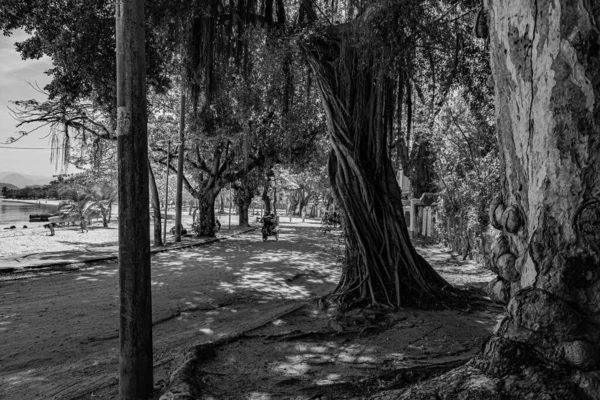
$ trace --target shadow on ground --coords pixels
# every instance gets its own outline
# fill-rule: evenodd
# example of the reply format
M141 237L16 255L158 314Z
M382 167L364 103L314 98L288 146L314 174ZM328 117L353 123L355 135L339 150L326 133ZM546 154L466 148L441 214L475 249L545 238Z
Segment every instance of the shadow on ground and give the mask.
M335 317L313 305L308 305L293 314L280 318L263 327L250 332L235 342L216 349L215 357L203 362L197 367L198 377L202 382L202 399L295 399L299 400L318 399L339 399L362 398L377 391L397 388L463 364L476 353L496 322L502 309L492 306L489 310L466 313L455 311L415 311L405 310L389 315L366 311Z
M231 343L212 347L210 352L205 352L194 368L198 391L194 396L205 400L220 399L272 400L279 399L359 399L379 391L394 389L443 373L464 363L476 354L503 314L503 308L483 299L468 311L453 310L429 311L405 309L389 314L366 310L339 315L324 309L323 301L312 299L299 310L276 319L257 329L247 332ZM236 282L219 288L240 295L244 293L257 299L307 299L306 286L293 287L294 281L304 285L312 283L334 287L339 276L329 264L307 257L299 261L291 241L265 243L264 251L251 250ZM456 255L441 247L430 245L418 249L449 282L456 286L482 288L493 276L476 262L459 260ZM307 224L302 230L288 231L289 239L297 234L321 236L317 224ZM286 275L285 264L293 259L299 271L294 276ZM325 247L335 245L335 240L319 242Z

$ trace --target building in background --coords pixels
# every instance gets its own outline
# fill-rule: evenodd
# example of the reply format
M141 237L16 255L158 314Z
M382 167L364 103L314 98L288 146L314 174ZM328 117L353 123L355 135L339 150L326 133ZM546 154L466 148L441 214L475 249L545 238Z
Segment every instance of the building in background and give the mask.
M404 175L401 168L397 174L396 178L402 192L402 198L404 215L409 234L411 238L420 237L432 237L435 217L435 206L439 197L438 193L423 193L421 197L417 199L412 197L412 187L409 178Z

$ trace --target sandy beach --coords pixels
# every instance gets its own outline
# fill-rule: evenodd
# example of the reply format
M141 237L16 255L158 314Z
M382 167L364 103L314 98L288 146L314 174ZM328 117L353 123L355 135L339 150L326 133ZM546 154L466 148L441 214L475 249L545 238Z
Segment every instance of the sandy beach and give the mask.
M113 218L108 228L104 228L100 219L94 220L92 224L88 226L88 232L82 233L79 226L70 226L55 229L55 236L50 236L50 231L42 226L48 222L30 222L26 220L11 225L16 225L16 229L2 229L6 226L0 227L0 257L62 251L90 251L101 246L110 246L118 244L118 223L116 219L118 212L116 206L113 210ZM190 230L192 222L192 216L185 210L182 216L182 222L185 228ZM222 226L221 234L228 234L228 215L219 215ZM174 226L174 209L169 209L168 214L167 230ZM238 218L236 214L231 216L231 232L237 231ZM174 237L168 233L167 242L172 242ZM153 225L151 222L150 231L150 236L152 239ZM24 224L28 228L23 228Z

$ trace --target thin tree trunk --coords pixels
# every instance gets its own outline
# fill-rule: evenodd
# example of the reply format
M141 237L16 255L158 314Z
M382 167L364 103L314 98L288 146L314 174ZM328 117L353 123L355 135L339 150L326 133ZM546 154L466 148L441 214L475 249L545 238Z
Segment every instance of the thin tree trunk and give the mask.
M175 205L176 209L175 222L175 242L181 242L182 216L182 202L183 178L184 158L185 136L185 120L186 98L185 91L186 89L184 84L186 75L182 74L182 79L180 101L180 114L179 137L178 160L178 171L176 185L176 200Z
M268 195L269 186L270 185L266 184L261 197L264 204L264 211L265 215L270 214L271 212L271 201L269 196Z
M153 361L149 220L148 154L145 75L145 22L143 0L117 0L116 7L117 74L117 146L119 170L119 274L120 296L120 322L119 393L121 399L150 399L153 391Z
M162 228L161 224L162 218L161 219L160 200L158 190L156 183L155 177L150 163L148 163L149 178L151 199L153 214L154 227L153 231L154 239L154 246L162 246Z

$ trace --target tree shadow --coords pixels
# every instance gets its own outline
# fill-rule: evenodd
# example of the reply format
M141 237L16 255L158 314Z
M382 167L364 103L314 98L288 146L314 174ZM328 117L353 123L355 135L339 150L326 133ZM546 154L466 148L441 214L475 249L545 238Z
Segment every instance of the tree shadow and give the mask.
M481 343L490 333L496 321L495 315L487 313L460 313L453 311L433 311L427 312L406 310L381 318L373 311L359 312L336 319L329 313L307 305L299 311L276 320L270 324L250 332L235 342L215 349L217 357L204 361L196 367L197 379L204 381L203 398L278 399L284 398L305 399L360 397L402 383L417 381L464 363L477 352ZM426 367L429 372L420 375L416 372Z

